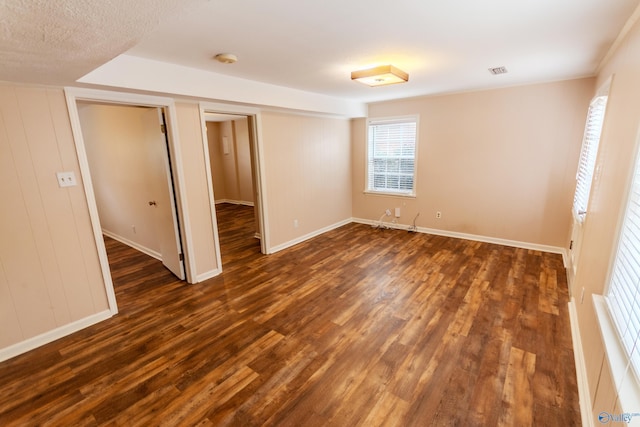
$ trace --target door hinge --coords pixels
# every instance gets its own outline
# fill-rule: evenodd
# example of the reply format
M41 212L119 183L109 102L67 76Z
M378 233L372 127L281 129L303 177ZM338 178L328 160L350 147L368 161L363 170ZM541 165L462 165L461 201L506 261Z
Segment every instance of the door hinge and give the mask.
M180 261L184 261L184 256L181 252L179 255L179 259Z
M570 243L569 249L571 250L573 245L573 240L571 240Z
M160 127L162 133L165 134L166 132L166 126L165 124L161 124Z

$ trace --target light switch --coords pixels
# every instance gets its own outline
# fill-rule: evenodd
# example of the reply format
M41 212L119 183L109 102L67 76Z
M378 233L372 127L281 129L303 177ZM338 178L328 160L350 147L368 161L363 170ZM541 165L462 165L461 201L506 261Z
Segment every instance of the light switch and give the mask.
M59 186L60 187L65 187L76 186L77 184L75 175L73 171L69 171L71 172L57 172L56 174Z

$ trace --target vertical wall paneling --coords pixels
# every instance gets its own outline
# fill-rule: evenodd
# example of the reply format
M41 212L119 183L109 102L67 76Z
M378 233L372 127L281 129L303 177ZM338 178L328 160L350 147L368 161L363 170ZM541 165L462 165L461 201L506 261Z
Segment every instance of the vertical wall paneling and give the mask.
M45 208L43 217L44 223L33 223L35 236L48 236L51 243L42 243L41 258L47 272L57 270L58 274L52 276L47 286L50 291L58 319L65 310L67 314L57 324L68 323L70 319L80 319L95 312L91 293L87 283L86 270L82 261L82 253L75 222L71 221L59 221L60 218L73 218L74 214L69 196L70 192L80 191L80 186L59 189L55 176L56 172L62 170L62 164L46 91L32 88L19 89L18 98L29 150L35 170L39 171L37 177L41 201ZM57 106L63 108L64 102Z
M88 218L87 202L84 196L63 93L59 90L20 86L0 85L0 186L3 202L0 208L0 287L3 326L0 330L0 356L4 358L21 351L18 347L29 341L22 350L32 348L34 339L40 344L56 337L56 331L82 322L108 309L107 301ZM79 181L77 186L65 188L57 187L56 171L73 171Z
M79 245L83 256L83 263L87 277L92 278L102 277L96 242L93 235L85 230L91 230L91 221L86 197L83 191L67 191L75 220ZM47 90L50 107L50 112L53 119L53 124L58 141L74 141L73 135L69 120L69 115L64 93L59 90ZM82 181L76 148L74 143L58 144L58 149L62 165L62 170L67 171L71 170L76 171L76 177L78 184L78 188L82 188ZM89 287L96 310L103 308L108 304L104 281L100 280L97 285Z

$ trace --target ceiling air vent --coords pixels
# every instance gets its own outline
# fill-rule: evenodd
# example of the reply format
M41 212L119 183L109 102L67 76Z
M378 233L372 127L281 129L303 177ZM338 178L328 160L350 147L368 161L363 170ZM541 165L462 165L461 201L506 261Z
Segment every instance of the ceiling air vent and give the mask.
M494 75L504 74L508 72L506 68L507 67L501 66L500 67L488 68L489 72Z

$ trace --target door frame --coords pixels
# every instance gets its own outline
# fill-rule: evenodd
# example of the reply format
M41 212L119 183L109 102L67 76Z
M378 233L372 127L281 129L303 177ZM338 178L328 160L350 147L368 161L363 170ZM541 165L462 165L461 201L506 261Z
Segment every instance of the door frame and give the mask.
M210 157L207 134L206 117L207 113L221 114L242 115L248 118L251 148L254 168L254 193L256 197L254 205L258 212L257 216L259 222L261 253L270 254L270 246L265 182L264 163L262 140L261 110L253 107L206 102L200 102L200 114L202 133L203 149L205 156L205 160L209 201L213 226L217 260L220 271L223 270L215 205L215 200L210 163Z
M175 187L174 192L178 209L177 215L178 224L182 231L181 236L181 242L185 259L185 270L187 281L191 283L196 276L196 270L194 257L189 255L194 254L187 207L184 185L184 174L178 134L177 117L174 100L170 98L128 93L114 92L92 89L66 87L64 91L81 175L100 264L110 311L114 316L118 311L116 298L96 203L95 195L91 178L89 165L78 112L77 101L99 102L117 105L153 107L164 109L166 113L167 129L169 140L169 150L168 155L172 160L171 164Z

